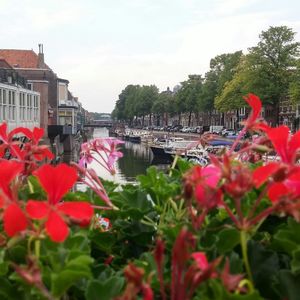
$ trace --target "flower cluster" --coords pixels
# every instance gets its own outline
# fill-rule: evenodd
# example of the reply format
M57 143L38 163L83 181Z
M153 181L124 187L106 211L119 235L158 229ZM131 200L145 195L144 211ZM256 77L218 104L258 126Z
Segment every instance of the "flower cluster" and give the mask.
M30 129L21 127L15 129L8 133L7 130L7 124L3 122L0 126L0 158L5 158L14 159L19 161L24 162L24 168L23 172L28 175L29 175L37 168L39 163L45 160L50 160L54 158L52 153L46 145L41 145L39 144L44 134L44 129L35 127L32 131Z
M218 157L211 157L212 164L205 167L196 166L187 173L184 178L184 187L187 200L192 197L196 200L197 210L191 209L193 219L195 219L195 215L199 210L207 214L208 211L218 206L224 207L238 228L248 230L268 215L275 211L282 213L293 215L296 219L300 220L299 207L300 209L300 167L296 164L298 151L300 148L300 130L292 136L289 132L289 128L285 126L280 126L276 128L272 128L258 119L261 112L261 102L257 96L250 94L246 99L252 108L252 112L246 122L241 134L244 134L249 129L259 131L263 138L256 141L250 144L243 145L242 135L237 138L234 144L229 151ZM252 169L240 159L245 153L249 153L259 149L263 149L272 150L265 147L262 147L269 143L277 153L280 159L276 161L267 162ZM244 215L241 208L243 198L254 189L262 189L253 206L252 210L248 215ZM270 207L263 211L257 214L259 204L266 194L270 200ZM233 201L234 207L233 211L229 202L223 200L226 193ZM241 144L240 150L236 152L234 150L237 144Z
M123 156L122 152L118 151L117 146L124 143L123 141L113 138L96 138L81 145L81 158L79 164L80 167L85 167L93 161L97 162L104 168L113 175L115 172L115 162Z
M0 207L3 211L3 217L4 229L8 236L12 237L19 233L26 233L38 236L42 234L44 229L53 241L60 242L64 241L68 235L68 230L67 223L72 222L84 225L88 225L93 215L93 210L90 204L86 202L66 202L62 201L63 196L67 193L77 180L77 173L75 169L64 164L61 164L56 167L49 165L45 165L41 167L33 173L38 179L47 194L47 202L32 200L25 202L19 199L17 191L20 186L25 165L26 164L12 160L10 161L0 161ZM42 220L38 227L33 225L32 220Z

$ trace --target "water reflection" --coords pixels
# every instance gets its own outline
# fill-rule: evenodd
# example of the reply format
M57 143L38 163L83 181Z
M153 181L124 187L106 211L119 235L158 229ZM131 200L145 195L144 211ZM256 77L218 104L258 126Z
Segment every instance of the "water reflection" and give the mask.
M95 169L96 173L103 179L112 180L119 183L134 182L137 175L145 174L148 167L152 164L156 164L159 169L167 169L168 165L166 161L155 162L150 148L143 144L137 144L126 141L120 148L124 156L118 160L116 164L116 174L113 176L106 170L98 164L94 162L90 166ZM101 137L108 137L108 130L105 128L95 128L93 136L94 138Z

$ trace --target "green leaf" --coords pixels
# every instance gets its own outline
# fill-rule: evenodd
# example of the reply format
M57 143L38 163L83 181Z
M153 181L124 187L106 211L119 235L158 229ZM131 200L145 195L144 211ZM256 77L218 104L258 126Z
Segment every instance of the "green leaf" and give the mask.
M257 291L254 291L250 293L246 294L232 294L226 291L224 287L222 285L218 280L209 280L207 284L205 284L201 294L201 297L194 299L209 300L213 299L222 300L264 300ZM203 286L200 286L200 288L203 288Z
M97 232L95 231L91 233L91 239L98 249L99 249L109 254L112 250L113 245L115 244L116 240L115 236L110 232Z
M227 292L223 299L226 300L264 300L257 291L255 291L253 292L245 295L233 294L229 294Z
M291 269L293 273L300 273L300 246L298 246L298 248L292 252L292 256L293 258L291 262Z
M278 287L277 287L282 298L282 299L295 300L299 300L300 290L300 284L299 286L300 279L300 275L294 275L288 270L281 270L278 275L278 278L279 282Z
M297 249L299 244L300 244L300 234L299 236L300 228L300 224L291 218L289 218L287 224L274 235L274 238L273 247L278 250L283 251L287 253L291 256L293 255L293 251Z
M249 241L248 246L248 253L250 265L255 285L255 286L259 291L262 296L268 299L275 299L274 291L271 284L275 279L276 273L277 275L280 267L279 264L279 259L277 253L273 251L267 249L258 243L253 241Z
M14 286L12 284L7 278L1 277L0 278L0 299L10 300L13 299L21 299L21 295L19 294L18 289Z
M224 228L218 235L217 248L221 254L223 254L229 251L231 251L234 247L240 243L240 236L239 231L234 228Z
M124 285L124 279L120 277L112 277L105 281L95 280L93 280L89 281L85 295L87 300L110 300L119 295L121 292Z
M65 269L58 273L51 274L51 279L52 283L51 287L51 291L54 296L59 297L63 295L71 286L81 279L86 278L90 278L92 275L89 266L93 261L93 259L86 255L82 255L70 261L66 264Z

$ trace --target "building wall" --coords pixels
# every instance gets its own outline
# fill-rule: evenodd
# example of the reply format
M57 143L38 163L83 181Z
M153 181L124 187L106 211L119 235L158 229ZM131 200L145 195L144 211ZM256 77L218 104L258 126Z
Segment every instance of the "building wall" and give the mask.
M40 95L40 103L41 101L40 110L40 126L45 130L45 134L47 134L48 118L48 83L46 80L45 82L41 81L42 82L32 82L33 90L35 91L39 91Z
M15 86L0 83L0 123L5 121L8 125L9 131L15 128L20 127L25 127L31 129L35 127L40 127L40 94L36 92L26 89Z
M41 125L45 132L45 136L47 136L47 125L53 125L57 124L58 114L58 108L57 85L57 76L52 70L48 69L16 69L20 75L24 77L29 83L31 82L33 86L33 89L41 94ZM48 118L48 111L51 106L53 114L49 120Z

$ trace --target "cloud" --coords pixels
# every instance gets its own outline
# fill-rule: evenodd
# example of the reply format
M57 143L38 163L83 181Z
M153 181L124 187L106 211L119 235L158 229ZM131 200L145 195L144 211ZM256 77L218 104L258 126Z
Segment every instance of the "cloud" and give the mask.
M112 110L119 94L128 84L155 84L162 90L168 86L172 87L186 79L189 74L203 74L208 70L210 59L219 54L242 50L246 50L257 43L259 33L272 25L287 25L300 33L300 25L297 14L286 8L284 3L278 0L213 0L209 1L191 0L126 0L72 1L0 0L0 30L3 48L29 49L37 46L38 42L44 42L45 59L48 65L61 77L69 80L71 90L88 110L108 112Z

